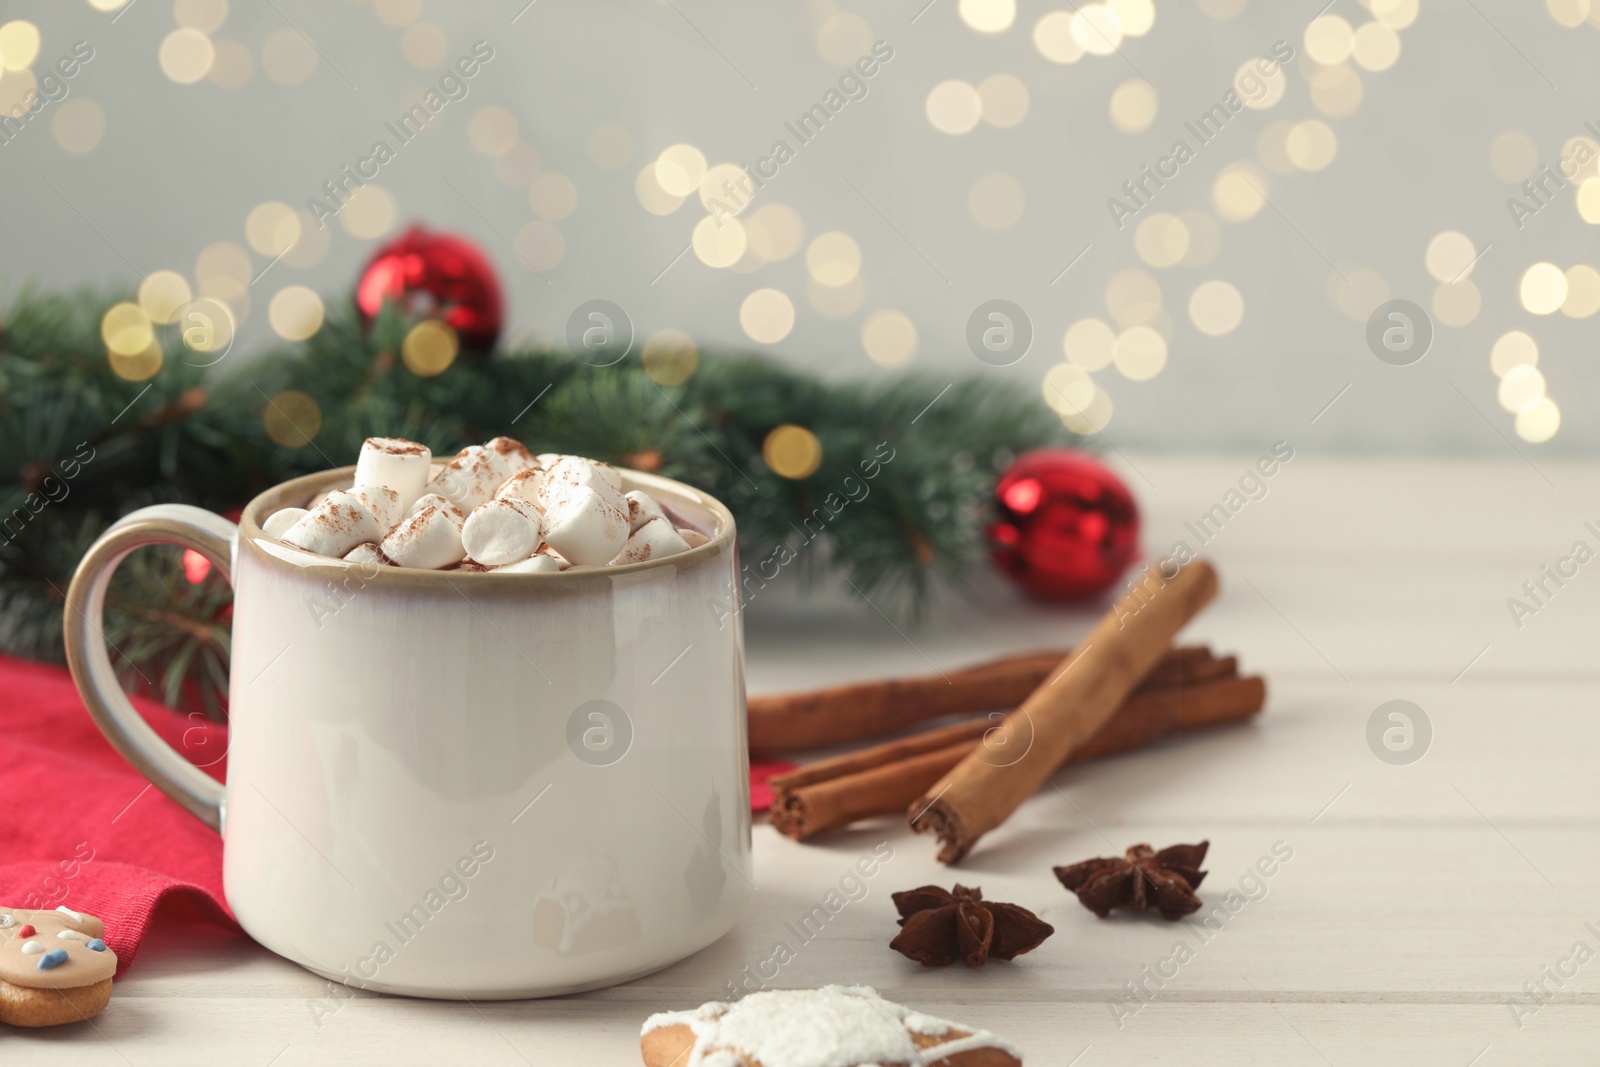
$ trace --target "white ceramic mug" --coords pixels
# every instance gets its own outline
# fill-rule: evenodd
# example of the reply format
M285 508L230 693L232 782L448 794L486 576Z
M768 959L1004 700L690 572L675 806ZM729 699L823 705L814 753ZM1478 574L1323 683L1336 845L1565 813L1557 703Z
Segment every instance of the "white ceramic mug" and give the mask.
M643 489L711 541L682 555L637 564L546 574L459 573L353 565L292 550L261 533L264 517L352 480L349 468L286 482L251 501L237 526L207 511L175 504L140 509L117 522L92 546L74 577L64 614L67 658L83 700L111 743L161 790L223 835L225 897L244 929L264 946L328 978L383 992L446 998L509 998L551 995L610 985L663 967L714 941L731 927L751 888L749 785L734 522L725 506L685 484L624 470L625 489ZM234 584L229 763L225 788L166 746L135 711L117 684L100 625L111 571L132 549L155 542L180 545L205 555Z

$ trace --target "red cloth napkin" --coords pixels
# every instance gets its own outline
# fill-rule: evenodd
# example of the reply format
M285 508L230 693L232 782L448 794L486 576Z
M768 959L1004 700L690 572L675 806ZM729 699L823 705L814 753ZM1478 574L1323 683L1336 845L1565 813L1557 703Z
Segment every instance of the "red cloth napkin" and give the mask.
M0 814L0 906L48 910L62 905L100 917L106 924L106 941L119 957L119 974L127 968L158 907L176 896L189 912L234 927L222 893L220 838L153 787L109 746L84 708L69 675L61 668L0 658ZM141 714L166 741L219 780L224 777L228 731L196 714L188 717L146 700L134 700Z
M176 917L208 919L238 930L223 897L220 838L151 785L106 742L83 706L68 673L60 668L0 657L0 906L49 910L61 905L104 919L107 943L119 956L119 974L126 970L159 907ZM228 730L196 713L187 716L147 700L133 700L140 713L169 744L220 781L225 775ZM767 779L794 766L780 761L756 761L751 764L752 808L764 811L772 801Z

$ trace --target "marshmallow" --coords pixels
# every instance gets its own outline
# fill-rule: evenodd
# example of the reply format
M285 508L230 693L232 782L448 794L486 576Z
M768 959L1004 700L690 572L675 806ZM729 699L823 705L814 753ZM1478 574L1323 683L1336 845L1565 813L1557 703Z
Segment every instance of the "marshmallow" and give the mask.
M539 462L519 440L505 436L499 436L485 443L483 447L501 457L508 467L508 477L512 474L541 466Z
M496 570L499 568L479 563L471 559L467 559L462 562L453 569L459 572L480 573L484 573Z
M261 528L267 537L277 540L282 538L293 525L307 514L307 509L290 507L281 509L275 512L264 521Z
M538 483L537 502L548 512L554 500L576 488L583 487L594 489L613 507L621 511L626 519L628 505L620 494L620 480L613 469L601 464L595 464L581 457L564 456L545 470Z
M364 565L390 566L395 565L383 553L378 544L371 542L363 542L350 550L343 558L347 562Z
M359 543L376 540L383 535L376 518L356 497L345 491L333 491L285 532L281 540L287 545L324 556L342 557Z
M395 490L382 485L358 485L347 492L365 506L374 516L381 532L386 532L406 515L400 496Z
M496 573L559 573L562 567L551 554L537 554L523 560L496 569Z
M428 478L432 457L428 447L405 439L372 437L365 440L361 448L356 467L354 483L357 487L385 486L399 495L401 511L405 512L423 491Z
M690 548L695 548L708 543L712 539L705 534L697 530L691 529L679 529L678 532Z
M423 491L443 496L464 513L469 513L479 505L492 498L497 487L513 473L507 460L498 453L477 445L461 449L425 487Z
M574 485L550 500L544 511L544 537L548 544L573 564L603 564L614 558L626 544L629 534L625 512L602 493L610 488L603 483L599 489L586 485Z
M465 521L465 513L444 497L435 493L426 493L417 499L407 511L407 515L414 514L429 506L433 506L458 512L463 522Z
M538 504L537 489L543 473L539 468L529 468L512 475L495 491L495 499L516 498L532 504Z
M463 545L470 560L490 566L500 566L526 559L533 554L540 542L541 515L538 509L531 503L513 497L491 500L477 507L466 520L462 534Z
M646 522L628 538L624 547L611 561L615 566L662 558L686 551L690 547L665 517L657 517Z
M635 490L624 494L627 502L630 532L635 532L652 519L664 517L664 513L654 499L642 491Z
M622 481L620 473L609 464L599 461L588 461L616 493L622 493Z
M382 552L399 566L427 569L439 569L460 562L466 554L461 540L462 520L460 512L453 508L430 505L416 512L400 522L382 539Z

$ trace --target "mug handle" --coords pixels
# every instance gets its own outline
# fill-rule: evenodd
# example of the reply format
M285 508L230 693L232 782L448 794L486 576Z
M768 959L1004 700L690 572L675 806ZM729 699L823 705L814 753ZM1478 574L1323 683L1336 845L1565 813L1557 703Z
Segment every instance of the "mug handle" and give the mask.
M68 666L84 704L107 740L134 768L190 813L220 834L225 786L175 752L138 713L116 679L103 631L103 607L109 583L118 564L135 549L154 544L173 544L202 554L230 584L238 527L210 511L186 505L157 505L139 509L118 520L97 539L78 566L68 591L64 616L64 640Z

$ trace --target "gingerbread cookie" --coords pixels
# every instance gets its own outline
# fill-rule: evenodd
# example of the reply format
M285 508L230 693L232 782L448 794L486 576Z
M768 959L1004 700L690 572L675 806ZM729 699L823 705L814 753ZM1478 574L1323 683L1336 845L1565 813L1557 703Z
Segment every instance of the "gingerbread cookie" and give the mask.
M967 1028L883 1000L869 987L832 985L813 990L777 990L754 993L732 1004L711 1002L691 1011L662 1013L651 1016L643 1025L641 1045L645 1067L967 1067L1021 1067L1021 1051L989 1032Z
M35 911L0 907L0 1023L29 1027L53 1026L88 1019L103 1010L110 997L118 957L104 943L104 925L99 919L61 907L53 911Z

